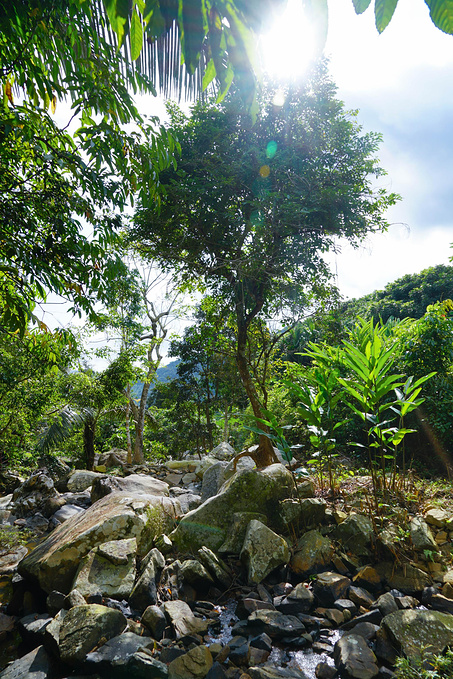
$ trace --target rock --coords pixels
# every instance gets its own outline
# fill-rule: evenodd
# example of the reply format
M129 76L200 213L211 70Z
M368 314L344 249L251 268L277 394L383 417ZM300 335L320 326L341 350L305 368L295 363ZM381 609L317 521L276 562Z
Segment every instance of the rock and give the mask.
M444 528L447 524L450 517L449 513L439 508L431 508L426 512L424 516L425 520L428 524L437 528Z
M262 665L260 666L250 667L247 672L251 679L307 679L307 675L302 671L293 667L277 667L274 665Z
M155 546L163 555L167 555L171 552L173 548L173 544L169 537L164 534L162 534L156 538L154 542Z
M202 482L201 497L203 502L217 494L221 485L219 483L221 475L226 466L227 466L225 462L217 462L204 471Z
M233 514L231 523L227 530L225 542L219 547L218 552L221 553L226 553L239 554L242 548L249 523L253 520L257 520L266 525L267 519L265 515L257 512L238 512Z
M278 611L268 610L257 610L250 615L245 628L250 629L250 633L257 634L265 633L272 638L295 637L305 632L305 627L301 621L296 617L291 615L284 615ZM233 627L234 634L236 627Z
M73 492L79 492L84 491L90 487L96 479L105 478L106 475L97 472L86 470L76 470L69 476L67 484L68 491Z
M149 630L154 638L158 640L162 638L165 629L167 625L167 621L164 613L159 606L151 605L147 607L142 616L141 621Z
M170 663L168 667L168 675L169 679L204 679L213 664L212 656L207 646L201 645L195 647L185 654L177 658Z
M181 575L182 579L190 584L196 589L207 590L214 581L210 574L202 564L196 560L193 559L189 560L185 560L181 565Z
M104 466L107 468L118 467L122 467L127 464L127 451L119 448L112 448L112 449L100 455L98 461L98 466Z
M202 620L194 615L187 603L179 600L174 601L168 601L162 604L162 609L167 618L172 625L175 631L177 639L186 636L194 634L204 634L207 630L209 620Z
M386 616L382 622L382 627L388 635L389 639L396 645L397 649L403 652L408 657L420 657L421 653L443 653L447 646L453 646L453 616L442 612L427 610L400 610Z
M225 442L222 442L216 446L208 455L218 460L223 460L221 461L229 460L235 456L235 451L233 447L229 443Z
M231 585L232 581L231 575L225 563L210 550L207 547L203 546L198 552L199 559L213 577L216 582L222 587L227 588Z
M136 538L105 542L89 552L82 560L74 580L73 588L78 590L85 598L94 594L120 599L128 599L134 586L136 572L135 563L135 557L137 549L137 543Z
M81 515L75 516L56 528L50 536L36 547L20 564L19 571L22 575L38 581L41 587L47 592L56 589L66 594L70 589L80 560L90 551L100 544L125 538L136 538L138 556L147 553L155 536L160 534L172 525L175 518L174 504L166 497L134 495L123 493L114 493L103 498Z
M133 474L126 477L100 476L92 483L91 498L93 503L111 493L116 491L131 493L135 495L169 496L169 486L165 482L145 474Z
M394 597L390 592L386 592L385 594L381 595L372 606L378 608L382 615L384 617L389 614L398 610L398 607Z
M343 612L348 611L351 615L355 615L357 611L357 607L355 603L354 603L349 599L337 599L334 603L334 607Z
M351 581L346 577L333 572L325 572L316 576L313 582L314 593L322 605L329 606L333 605L335 600L343 598L346 594L351 583Z
M86 604L70 609L65 616L60 629L59 642L60 657L65 662L72 665L85 659L85 656L97 646L99 646L102 639L106 642L124 631L127 625L127 621L125 617L120 611L95 604Z
M290 562L291 567L294 572L300 575L310 575L329 565L333 554L333 547L330 540L321 535L318 531L313 530L304 534L298 541L293 555Z
M50 497L57 497L58 493L55 488L53 480L41 470L32 473L30 477L22 484L14 490L13 495L11 508L12 514L16 517L33 517L36 513L41 511Z
M346 631L343 636L346 636L350 634L361 636L367 641L369 641L375 638L378 630L379 630L379 625L376 625L370 622L360 622L354 626L351 631Z
M185 516L170 537L180 549L185 549L192 552L204 545L215 551L224 543L230 525L235 513L243 511L253 511L263 513L268 517L268 525L272 528L276 519L279 500L292 496L294 485L290 472L282 465L274 464L262 470L245 470L237 473L223 485L219 493Z
M371 566L367 565L359 569L359 570L353 578L353 583L359 587L363 587L368 590L374 592L381 588L381 578L378 572Z
M68 476L72 469L62 460L49 453L41 454L38 460L39 469L44 471L47 475L51 477L54 483Z
M43 646L39 646L29 653L7 666L0 674L0 679L49 679L52 671L51 662L47 653Z
M242 549L240 554L240 558L247 568L248 580L250 584L256 584L261 582L271 571L280 566L288 563L290 556L290 552L286 540L275 533L262 523L256 520L252 520L248 526Z
M66 492L61 494L59 498L63 500L65 504L72 504L82 508L82 509L86 509L91 506L91 499L89 490L84 490L86 491L71 493L73 492Z
M374 598L368 591L363 588L351 585L349 589L348 598L352 601L359 607L361 607L369 609L374 602Z
M86 658L84 665L89 672L98 672L110 677L123 677L128 674L126 670L131 657L138 651L143 648L149 646L154 647L154 641L147 637L142 637L130 632L126 632L118 636L113 637L97 650L89 653Z
M153 657L148 649L146 648L136 652L129 660L123 674L117 679L122 679L127 676L131 679L167 679L168 675L168 669L166 665Z
M325 520L327 506L325 501L317 498L308 498L300 500L301 514L301 522L303 526L308 529L320 526Z
M0 574L5 574L12 573L16 571L18 565L28 553L28 549L23 545L19 545L19 546L6 553L7 554L3 553L0 557Z
M335 539L341 543L345 551L349 551L358 556L365 556L369 554L369 549L373 534L373 526L369 517L362 514L351 514L341 523L337 526L334 532Z
M170 488L169 493L170 497L175 497L175 505L177 513L180 516L184 515L200 506L203 503L200 495L193 493L182 488L174 489Z
M420 517L416 516L411 520L410 527L410 535L414 548L418 550L432 550L437 551L437 545L426 521Z
M155 604L157 600L157 583L158 577L165 564L165 559L161 553L154 547L145 558L142 564L142 572L131 592L129 599L129 603L133 609L141 613L149 606Z
M337 670L334 666L330 665L326 662L320 662L316 667L315 671L315 675L317 679L334 679L337 674Z
M375 655L368 646L364 638L357 635L351 634L341 638L335 645L334 654L335 666L348 677L352 679L372 679L377 676L379 669L377 665L377 660Z
M284 598L278 606L278 610L285 614L296 615L299 613L306 613L312 608L314 601L314 595L303 583L299 583L288 596Z
M435 610L444 612L453 615L453 600L438 593L437 591L431 592L427 595L424 593L435 588L426 588L423 593L422 598L422 602L424 605L428 605Z
M52 518L58 522L63 523L74 516L79 515L85 511L85 509L79 506L70 504L64 504L61 508L54 512Z
M412 595L422 592L425 587L432 584L432 579L427 573L409 564L403 566L399 568L395 568L394 562L381 562L376 565L376 569L380 575L387 583L390 587L401 591L406 594Z

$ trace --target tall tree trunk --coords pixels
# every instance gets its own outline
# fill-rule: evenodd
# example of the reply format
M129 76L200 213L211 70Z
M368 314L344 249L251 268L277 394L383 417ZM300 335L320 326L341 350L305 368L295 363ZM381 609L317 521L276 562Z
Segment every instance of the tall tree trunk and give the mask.
M242 317L240 319L238 313L237 317L238 323L238 332L236 360L241 380L252 407L255 418L265 419L262 411L262 407L254 384L249 369L248 363L246 357L247 335L247 324ZM272 464L277 460L270 439L265 435L270 430L263 424L257 421L257 426L263 430L263 434L259 437L259 449L254 453L254 457L257 467L264 467Z
M131 410L131 406L130 402L131 396L131 388L128 384L126 391L127 402L126 403L126 411L125 420L127 443L127 463L130 464L132 463L132 452L131 429L130 422Z
M94 448L94 442L96 422L94 418L88 417L85 421L84 425L83 438L84 454L86 466L87 470L93 470L94 466L94 459L95 455Z
M137 412L137 416L135 424L135 436L133 460L134 464L144 464L143 442L147 399L151 382L144 382L143 388Z

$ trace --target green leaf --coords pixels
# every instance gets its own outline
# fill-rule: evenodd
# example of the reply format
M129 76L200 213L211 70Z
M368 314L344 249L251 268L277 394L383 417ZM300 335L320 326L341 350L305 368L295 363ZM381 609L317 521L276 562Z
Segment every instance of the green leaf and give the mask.
M375 0L375 19L376 27L379 33L382 33L389 23L394 13L398 0Z
M360 14L364 12L368 7L370 4L371 0L352 0L356 14Z
M130 10L129 0L103 0L104 4L112 29L116 33L119 45L121 46L124 37L126 21L129 15L129 8Z
M132 13L130 32L130 38L131 60L134 61L139 58L143 45L143 29L140 17L135 9L134 9Z
M430 10L430 16L433 22L439 29L448 34L453 34L453 4L452 0L425 0Z

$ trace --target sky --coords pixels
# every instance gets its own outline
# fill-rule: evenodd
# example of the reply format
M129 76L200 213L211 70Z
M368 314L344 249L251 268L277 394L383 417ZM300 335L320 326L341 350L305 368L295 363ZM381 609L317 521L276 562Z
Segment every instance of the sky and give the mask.
M453 36L445 35L432 24L427 6L423 0L399 0L393 19L380 36L375 28L372 7L360 16L355 15L351 0L330 0L329 5L329 29L326 51L330 58L331 72L338 87L338 94L348 108L359 109L359 120L365 131L377 131L384 136L379 156L381 165L388 173L383 185L402 196L402 201L388 211L387 216L391 225L387 233L374 235L358 252L344 246L342 254L332 258L332 268L337 271L339 288L346 297L356 297L382 288L388 283L408 273L416 273L429 266L448 264L453 252L450 247L453 240Z
M372 6L361 17L355 14L351 0L329 0L329 29L325 51L330 59L330 70L338 88L338 95L349 109L359 109L358 119L364 130L383 133L383 140L379 155L381 165L388 173L381 184L402 196L402 201L388 211L387 216L391 225L387 233L372 236L357 250L341 243L341 253L327 257L345 299L367 294L408 273L417 273L427 267L448 263L453 253L453 186L453 37L442 33L432 23L424 0L399 0L393 19L381 36L375 28ZM270 63L281 73L288 71L288 63L304 66L310 42L303 32L303 20L297 12L301 0L289 0L290 19L276 21L271 37L265 43ZM164 111L162 101L150 98L138 103L148 115L159 115ZM46 307L56 313L57 307ZM289 63L285 55L289 49Z

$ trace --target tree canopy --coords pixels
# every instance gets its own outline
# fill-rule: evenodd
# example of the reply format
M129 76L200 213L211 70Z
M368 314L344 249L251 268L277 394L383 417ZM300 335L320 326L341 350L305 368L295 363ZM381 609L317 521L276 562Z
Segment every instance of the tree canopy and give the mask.
M288 90L284 101L278 101L271 89L263 93L259 117L254 125L235 96L222 103L196 104L189 119L175 107L169 107L172 134L177 137L181 146L181 156L177 167L162 172L159 179L165 191L159 210L143 205L137 211L130 237L146 255L157 259L163 267L176 269L183 277L203 281L223 303L228 311L234 309L237 327L237 361L240 374L256 416L260 418L261 408L245 360L245 350L249 326L259 314L274 315L306 306L313 291L321 292L329 274L321 254L333 246L337 237L344 237L356 244L370 231L387 228L382 212L398 198L373 183L383 174L375 155L380 139L378 133L363 134L352 113L347 113L335 95L335 88L327 74L326 66L322 63L303 88Z

